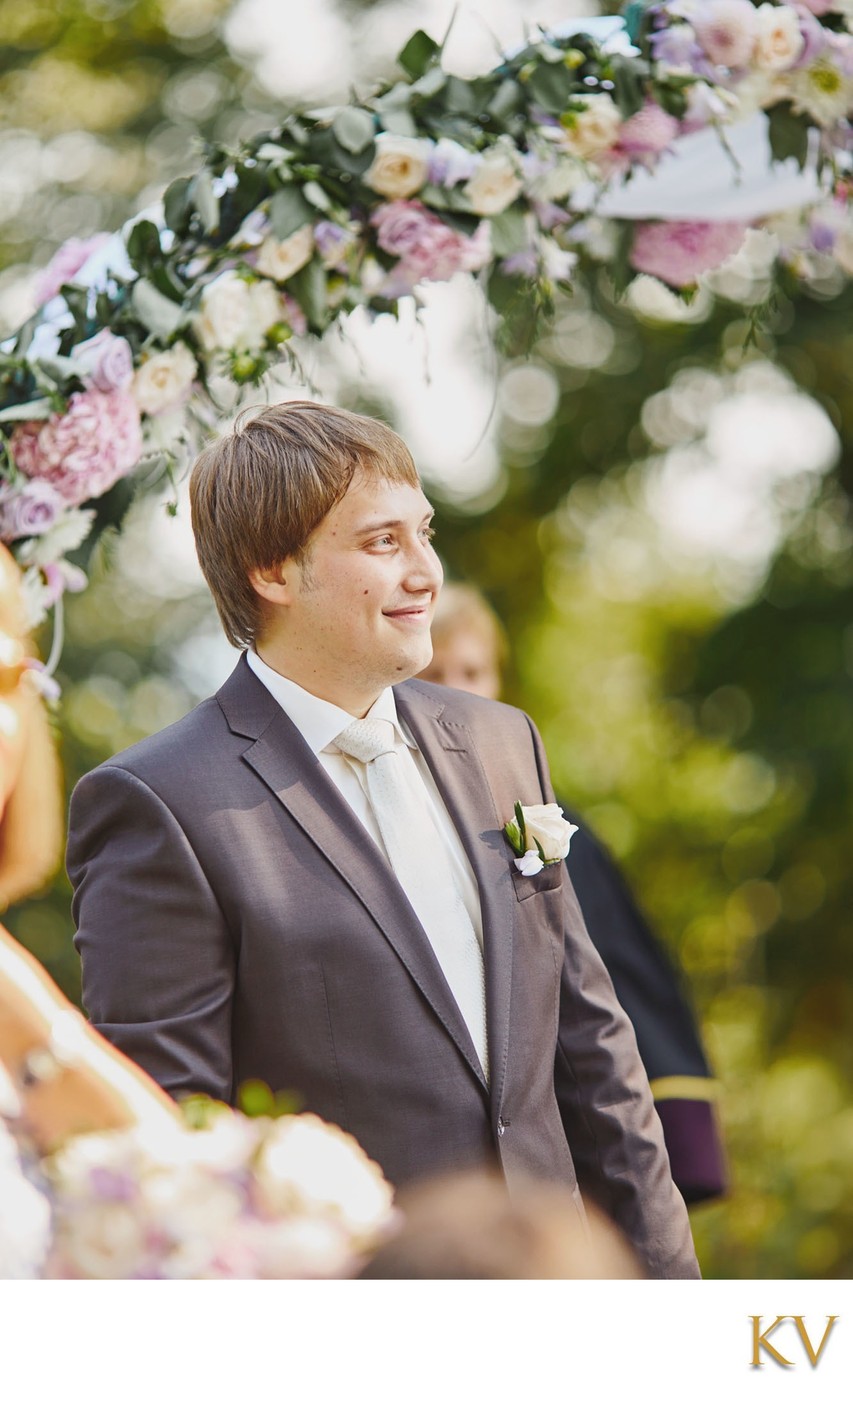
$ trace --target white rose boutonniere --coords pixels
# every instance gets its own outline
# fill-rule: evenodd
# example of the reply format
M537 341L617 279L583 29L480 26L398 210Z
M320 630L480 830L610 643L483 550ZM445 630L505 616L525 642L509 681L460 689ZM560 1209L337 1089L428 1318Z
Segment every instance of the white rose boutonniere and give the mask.
M514 861L515 865L524 876L535 876L544 866L561 861L568 854L572 837L578 827L564 819L561 808L555 803L523 806L517 801L514 808L515 818L505 825L504 833L518 857Z

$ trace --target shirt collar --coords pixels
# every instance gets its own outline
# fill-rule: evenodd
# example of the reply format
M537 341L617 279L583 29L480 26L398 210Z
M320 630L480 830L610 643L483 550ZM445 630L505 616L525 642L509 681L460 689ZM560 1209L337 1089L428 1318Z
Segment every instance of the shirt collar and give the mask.
M293 722L315 755L323 751L339 751L331 743L355 718L337 705L318 697L273 669L250 648L246 656L248 665ZM368 718L392 722L398 737L413 750L417 750L416 745L398 718L393 689L389 686L383 690L367 714Z

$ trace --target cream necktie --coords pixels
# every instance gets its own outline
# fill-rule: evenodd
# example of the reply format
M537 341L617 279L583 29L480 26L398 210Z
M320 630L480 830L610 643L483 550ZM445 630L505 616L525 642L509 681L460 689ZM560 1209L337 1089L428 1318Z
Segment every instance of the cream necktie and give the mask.
M425 930L470 1034L487 1080L489 1075L486 1024L485 976L481 946L454 879L451 864L438 831L424 805L424 799L409 786L398 752L393 723L382 719L366 719L353 722L333 740L349 761L363 764L367 793L391 866Z

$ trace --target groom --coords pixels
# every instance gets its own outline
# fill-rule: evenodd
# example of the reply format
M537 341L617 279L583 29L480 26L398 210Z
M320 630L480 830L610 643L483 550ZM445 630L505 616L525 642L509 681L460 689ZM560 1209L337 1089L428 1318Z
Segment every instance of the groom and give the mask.
M542 743L525 714L473 696L411 679L431 658L430 622L442 575L432 542L431 512L408 449L383 423L308 401L268 407L202 452L190 481L198 555L230 642L247 651L220 692L175 725L122 753L80 781L72 800L68 849L85 1003L94 1025L174 1095L202 1092L232 1103L247 1078L297 1092L307 1108L351 1131L396 1185L448 1169L498 1163L510 1186L531 1175L567 1185L582 1216L580 1186L621 1226L654 1277L698 1277L685 1207L672 1183L661 1131L631 1030L585 928L562 862L522 875L502 830L515 808L553 800Z

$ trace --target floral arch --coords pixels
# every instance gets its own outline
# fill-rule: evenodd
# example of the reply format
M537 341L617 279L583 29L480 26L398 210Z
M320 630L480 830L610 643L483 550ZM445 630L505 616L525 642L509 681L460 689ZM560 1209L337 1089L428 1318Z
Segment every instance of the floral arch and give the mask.
M285 115L279 127L232 151L211 147L196 174L172 182L160 208L131 220L121 233L64 244L38 282L39 311L0 349L0 533L23 565L33 625L86 578L67 558L99 529L98 500L134 471L147 482L179 468L222 413L217 387L260 385L272 365L294 355L291 339L320 334L358 307L392 314L426 282L473 274L493 307L496 345L517 355L530 347L560 288L570 288L579 260L602 263L619 292L639 276L657 280L689 300L698 284L748 247L770 281L837 292L853 274L853 38L850 0L802 0L798 5L747 0L631 0L623 19L578 22L559 34L539 34L488 74L464 80L444 70L441 45L419 30L401 50L399 80L348 106Z

